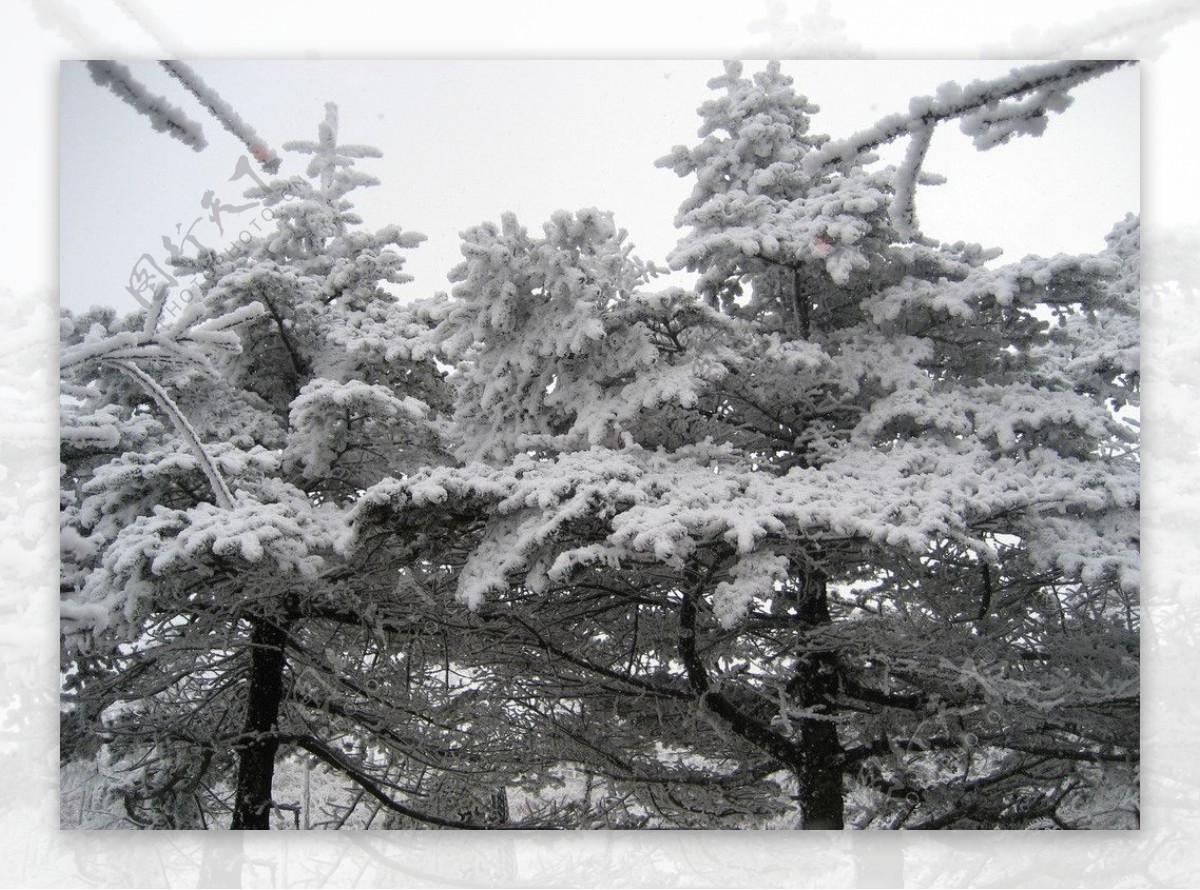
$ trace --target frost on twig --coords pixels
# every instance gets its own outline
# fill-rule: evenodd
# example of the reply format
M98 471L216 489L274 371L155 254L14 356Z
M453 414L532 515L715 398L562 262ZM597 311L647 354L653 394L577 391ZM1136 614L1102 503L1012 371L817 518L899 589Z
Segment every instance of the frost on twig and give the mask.
M187 117L182 110L171 104L163 97L152 94L135 78L127 66L108 60L95 60L87 62L88 70L94 82L109 89L143 116L147 117L155 130L165 132L197 151L204 149L207 145L201 126Z
M256 303L202 322L198 310L191 307L173 325L163 328L161 316L167 290L165 285L158 288L140 332L127 331L87 338L79 344L63 349L60 360L60 371L65 375L84 376L99 363L111 365L136 383L166 414L197 461L212 487L218 506L229 507L232 503L232 494L220 471L187 418L160 383L138 365L135 360L186 362L212 374L208 356L215 350L239 352L240 344L234 326L263 314L263 307Z
M163 68L183 85L225 128L243 142L265 171L273 174L278 171L281 160L259 135L217 92L207 85L191 67L179 60L165 60L160 62Z
M355 187L378 184L378 180L370 175L339 168L352 167L354 159L382 157L382 153L375 147L366 145L338 144L338 110L335 103L325 103L325 120L318 127L318 140L314 142L305 140L294 140L284 144L285 150L314 155L306 171L309 177L319 178L323 192L339 198Z
M222 474L206 450L197 433L184 414L161 385L132 361L114 361L113 363L121 372L137 382L142 389L147 392L168 416L188 447L199 462L201 469L212 486L218 507L231 510L233 504L233 496Z
M908 135L913 140L895 179L896 199L890 211L894 225L905 237L913 237L916 228L913 198L923 162L934 128L948 120L959 119L962 132L970 137L978 150L987 150L1020 135L1041 135L1045 130L1050 112L1061 113L1071 104L1070 90L1082 83L1130 62L1120 60L1055 62L1015 69L1005 76L988 81L975 81L964 88L951 81L939 87L935 96L914 97L910 102L908 112L890 115L846 139L832 141L804 156L802 166L812 176L830 166L852 164L869 151Z

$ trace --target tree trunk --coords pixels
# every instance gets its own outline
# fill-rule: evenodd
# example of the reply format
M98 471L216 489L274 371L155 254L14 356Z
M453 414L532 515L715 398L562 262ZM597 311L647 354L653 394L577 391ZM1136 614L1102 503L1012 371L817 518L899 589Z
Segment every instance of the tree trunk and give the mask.
M804 290L801 273L799 268L791 268L791 299L794 318L795 335L798 339L807 340L811 339L811 298Z
M805 720L800 733L803 765L799 776L802 828L806 830L840 830L844 827L842 759L842 753L835 723L828 720ZM836 672L832 653L820 653L803 659L797 669L797 678L804 689L800 704L807 707L830 701L836 691ZM832 709L826 708L826 713L832 713Z
M835 723L830 720L804 720L800 735L803 764L797 775L803 830L842 830L844 825L843 779L841 763L842 753ZM788 695L801 708L814 708L832 717L835 712L838 689L838 675L836 651L814 651L801 656L795 667L795 674L787 689ZM797 607L798 618L811 628L830 623L827 580L823 572L811 569L800 574L804 581Z
M800 789L799 798L803 829L841 829L843 825L842 776L840 762L841 751L834 724L826 721L805 721L799 744L775 731L771 726L746 714L720 692L713 689L708 674L698 653L696 639L696 592L686 590L681 604L678 651L693 691L712 713L724 720L729 729L776 759L780 765L796 776ZM787 689L789 697L802 704L819 692L823 702L832 680L832 689L836 691L837 674L828 672L827 666L834 653L818 653L825 661L809 663L803 659ZM827 621L829 611L822 600Z
M249 680L247 695L247 709L239 755L235 807L231 827L235 830L269 830L275 758L279 744L275 734L283 692L283 679L287 633L283 627L263 618L251 619Z

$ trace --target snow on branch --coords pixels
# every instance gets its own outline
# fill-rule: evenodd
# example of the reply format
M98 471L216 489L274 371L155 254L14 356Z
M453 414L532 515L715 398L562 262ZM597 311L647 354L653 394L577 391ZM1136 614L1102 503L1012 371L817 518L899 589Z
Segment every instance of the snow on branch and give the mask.
M902 137L955 118L961 118L964 132L975 137L975 146L985 149L1001 143L1019 132L1031 132L1031 119L1044 118L1047 110L1061 112L1066 106L1060 97L1073 87L1131 62L1119 61L1056 62L1015 69L1006 76L990 81L975 81L964 88L953 82L944 83L933 97L914 97L907 114L893 114L844 140L832 141L804 156L803 167L811 173L834 163L851 163L861 154ZM1032 95L1037 102L1012 101Z
M255 302L198 324L198 311L185 312L184 317L169 327L163 328L161 316L167 290L164 284L156 293L141 329L89 337L82 342L62 350L60 358L60 373L78 373L94 362L108 364L130 378L154 400L169 418L209 479L218 505L227 508L233 503L232 494L219 469L187 418L157 381L136 364L135 360L183 360L212 373L206 356L214 350L240 350L240 341L233 327L266 312L260 303Z
M168 416L193 454L199 462L202 470L212 486L218 507L225 509L231 509L233 505L233 496L222 474L200 440L199 436L186 417L162 387L132 361L115 361L114 366L138 383L141 388L148 393Z
M180 60L164 60L159 62L170 75L176 79L230 132L245 144L250 152L266 172L274 174L278 171L281 161L278 156L249 124L214 90L206 84L190 66Z
M139 359L184 359L208 371L207 353L215 350L237 351L241 348L239 338L232 328L266 312L260 303L253 303L199 324L194 312L183 317L166 329L160 327L160 317L166 291L164 286L157 291L141 331L124 331L90 339L63 349L60 356L60 370L65 372L95 361L123 361Z
M314 142L306 140L289 141L282 146L286 150L313 155L307 168L307 176L319 178L324 192L332 197L340 197L353 188L380 184L375 177L350 170L354 163L354 159L382 157L382 152L377 148L367 145L342 144L338 143L339 118L337 104L330 102L325 104L325 119L318 127L318 140Z
M171 104L163 97L152 94L135 78L128 67L112 60L94 60L86 63L89 73L96 84L109 89L121 99L150 120L151 125L156 131L165 132L198 152L208 146L200 124L187 117L182 110Z
M921 168L930 145L935 125L928 125L914 132L903 161L896 174L894 198L890 208L890 215L897 232L902 239L911 240L916 237L918 229L915 206L915 191Z
M958 118L962 132L971 137L976 148L983 151L1005 143L1017 135L1042 135L1047 124L1049 112L1061 113L1071 104L1070 88L1132 62L1119 60L1051 62L1012 70L1008 75L988 81L975 81L964 88L951 81L939 86L935 96L913 97L907 113L892 114L844 140L831 141L819 149L807 153L801 164L810 175L833 165L853 163L869 151L907 135L912 139L895 179L895 199L889 213L900 236L914 238L917 230L914 202L915 189L934 129L941 123Z

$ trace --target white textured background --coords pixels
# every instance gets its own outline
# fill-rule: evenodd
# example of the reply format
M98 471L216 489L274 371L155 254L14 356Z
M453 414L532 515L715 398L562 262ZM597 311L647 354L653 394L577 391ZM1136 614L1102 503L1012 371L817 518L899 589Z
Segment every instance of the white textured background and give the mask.
M837 3L688 0L608 0L602 3L448 0L414 9L400 3L221 0L7 0L0 8L0 174L5 180L0 218L0 807L0 886L244 886L313 887L684 886L689 887L924 886L1192 886L1200 870L1200 595L1200 249L1197 78L1200 2L994 3L841 0ZM57 578L56 291L58 62L72 58L711 58L772 56L788 58L1142 58L1143 160L1145 446L1143 555L1145 569L1143 830L1135 833L952 833L919 835L764 833L497 833L481 837L447 832L292 834L58 832L57 827Z

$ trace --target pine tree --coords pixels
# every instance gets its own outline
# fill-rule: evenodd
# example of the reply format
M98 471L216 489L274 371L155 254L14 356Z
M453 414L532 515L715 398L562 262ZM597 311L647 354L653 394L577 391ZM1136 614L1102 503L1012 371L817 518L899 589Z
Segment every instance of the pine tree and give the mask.
M678 221L692 227L671 260L701 273L700 294L643 292L639 266L618 249L614 226L594 210L555 218L535 241L512 221L468 232L458 287L436 335L459 363L456 416L464 426L463 466L428 469L371 487L352 514L359 536L471 514L470 545L443 559L460 595L497 634L493 652L537 702L538 731L584 769L634 790L637 812L688 825L771 819L791 793L804 829L859 825L942 827L1084 824L1135 783L1138 467L1135 436L1116 410L1136 402L1135 219L1115 230L1111 249L1096 256L1035 258L989 267L996 254L968 244L938 245L919 235L910 202L921 159L878 170L866 149L896 132L919 136L929 122L981 114L974 126L994 144L1065 106L1063 90L1098 69L1037 69L914 105L911 130L893 121L844 144L808 135L811 107L774 65L750 82L734 64L712 84L727 95L702 107L704 141L696 149L677 148L665 163L698 182Z
M399 253L421 239L394 226L363 232L346 195L375 181L354 167L376 150L341 144L332 106L314 141L284 145L311 157L307 180L277 180L251 193L276 215L274 233L184 262L205 284L180 319L164 319L162 291L148 312L122 320L105 311L63 316L63 603L68 751L95 760L132 821L146 827L208 827L269 828L277 765L302 756L356 789L337 803L341 827L365 798L395 826L493 827L509 819L509 790L521 793L525 827L1126 827L1137 822L1138 688L1137 218L1118 222L1100 253L995 263L999 252L925 238L914 207L926 151L938 125L957 120L983 149L1039 131L1070 103L1069 89L1120 62L1037 65L985 83L946 87L845 141L812 133L814 107L774 62L750 79L730 62L701 111L701 142L659 162L697 183L675 221L687 231L668 261L699 274L697 289L653 289L654 267L639 260L609 213L557 212L537 235L510 216L467 230L450 295L401 307L390 287L406 281ZM897 138L910 140L901 165L881 168L872 149Z
M446 701L427 700L421 667L408 664L409 688L393 697L396 660L387 616L408 613L393 575L364 572L341 556L342 512L378 477L442 461L438 414L445 407L439 370L406 345L413 339L389 286L408 281L398 249L414 248L423 238L391 225L373 234L357 228L347 193L376 181L352 167L357 159L379 156L375 149L338 143L337 109L330 105L316 141L287 147L311 155L307 180L278 180L248 194L273 210L277 229L264 237L185 261L204 276L199 296L174 322L163 318L164 290L149 312L120 322L109 312L64 318L63 626L77 684L79 716L105 744L100 755L132 818L183 828L219 816L231 789L233 828L268 828L273 773L281 751L300 750L376 792L385 768L361 752L349 757L340 747L404 713L390 739L397 747L422 747L446 732L420 728ZM171 808L182 794L191 808L186 826Z

